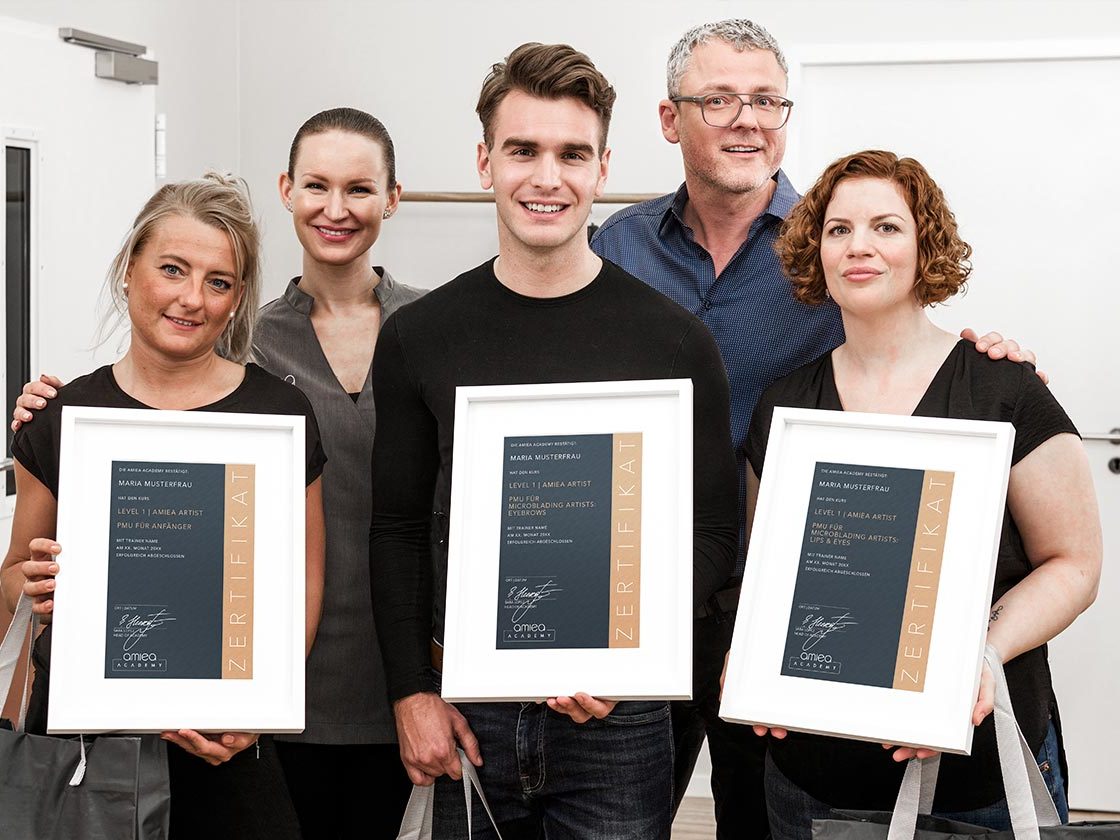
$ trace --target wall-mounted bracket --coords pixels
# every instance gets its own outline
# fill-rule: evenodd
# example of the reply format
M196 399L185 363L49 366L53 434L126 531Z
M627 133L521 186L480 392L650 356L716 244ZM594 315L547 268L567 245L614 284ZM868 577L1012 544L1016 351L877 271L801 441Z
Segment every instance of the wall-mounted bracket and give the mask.
M146 52L146 46L107 37L69 27L59 28L59 37L68 43L95 49L95 75L99 78L114 80L130 84L158 84L158 62L139 57Z

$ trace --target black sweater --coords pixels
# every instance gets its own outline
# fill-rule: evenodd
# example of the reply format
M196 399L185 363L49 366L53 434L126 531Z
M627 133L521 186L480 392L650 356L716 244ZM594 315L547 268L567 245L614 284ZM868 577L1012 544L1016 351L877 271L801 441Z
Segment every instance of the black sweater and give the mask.
M608 261L592 282L575 293L555 298L529 298L510 291L495 278L491 260L400 310L386 324L376 346L373 378L378 424L373 456L374 507L370 543L371 588L378 633L386 666L390 700L433 689L429 668L429 640L442 638L446 590L448 518L453 450L455 391L456 386L674 378L690 378L694 386L694 601L703 604L732 574L737 544L735 465L730 439L728 381L716 344L700 320Z

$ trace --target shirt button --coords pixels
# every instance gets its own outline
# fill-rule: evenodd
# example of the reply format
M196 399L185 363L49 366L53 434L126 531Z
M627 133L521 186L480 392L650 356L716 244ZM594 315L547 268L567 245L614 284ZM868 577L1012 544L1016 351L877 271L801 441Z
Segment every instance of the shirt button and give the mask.
M704 300L702 306L705 311L710 311L712 307L712 304L710 300Z

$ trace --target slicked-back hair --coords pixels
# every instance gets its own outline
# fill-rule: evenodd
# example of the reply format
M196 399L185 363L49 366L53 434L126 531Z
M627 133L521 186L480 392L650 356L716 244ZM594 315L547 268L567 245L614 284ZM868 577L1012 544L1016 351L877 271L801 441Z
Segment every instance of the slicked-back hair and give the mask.
M820 253L825 213L837 186L845 180L860 178L882 179L896 185L916 222L917 262L914 294L921 307L941 302L963 289L972 269L969 259L973 249L959 236L956 220L941 189L918 161L909 157L900 158L890 151L868 150L846 156L828 166L818 180L788 215L775 246L785 272L791 281L795 297L801 302L812 305L822 303L828 295Z
M773 53L783 72L788 76L788 67L786 59L776 40L765 28L747 19L730 19L700 25L686 32L671 50L667 64L667 88L669 97L681 95L680 82L687 69L693 51L696 47L713 40L724 41L740 52L747 50L765 50Z
M161 223L172 217L190 218L223 232L228 237L235 260L236 282L234 291L242 291L235 313L219 337L215 350L219 356L238 363L252 360L252 337L260 296L260 233L254 218L247 185L242 179L209 171L200 179L167 184L158 189L147 202L134 221L109 269L106 281L112 305L102 324L103 341L127 315L127 295L124 283L133 259L148 243Z
M588 106L599 116L600 128L599 154L605 150L612 109L616 98L615 90L587 56L566 44L547 45L533 42L518 46L504 61L493 65L483 84L476 109L482 124L484 140L488 148L493 147L493 120L501 101L514 89L535 97L552 100L572 98Z
M294 181L295 177L295 167L301 143L305 137L337 130L354 134L370 139L379 145L382 151L388 175L387 189L392 190L396 187L395 164L395 151L392 139L383 123L375 117L363 111L348 107L339 107L322 111L309 118L298 130L291 144L288 162L288 177Z

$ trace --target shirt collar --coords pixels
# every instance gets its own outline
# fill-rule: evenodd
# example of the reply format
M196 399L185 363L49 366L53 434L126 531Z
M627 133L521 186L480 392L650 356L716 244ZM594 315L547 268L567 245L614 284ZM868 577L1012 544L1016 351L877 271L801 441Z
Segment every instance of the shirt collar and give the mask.
M298 282L302 278L297 276L290 281L284 292L284 298L292 308L304 315L310 315L314 299L308 294L299 288ZM387 305L392 299L396 292L396 283L388 270L380 266L376 266L372 268L381 278L374 291L379 303L383 306Z
M795 204L799 201L800 197L783 171L779 169L773 177L776 183L776 188L769 204L763 214L771 216L780 221L785 219ZM663 215L659 230L664 235L667 225L673 220L683 227L687 227L684 218L684 212L688 199L687 185L682 183Z

